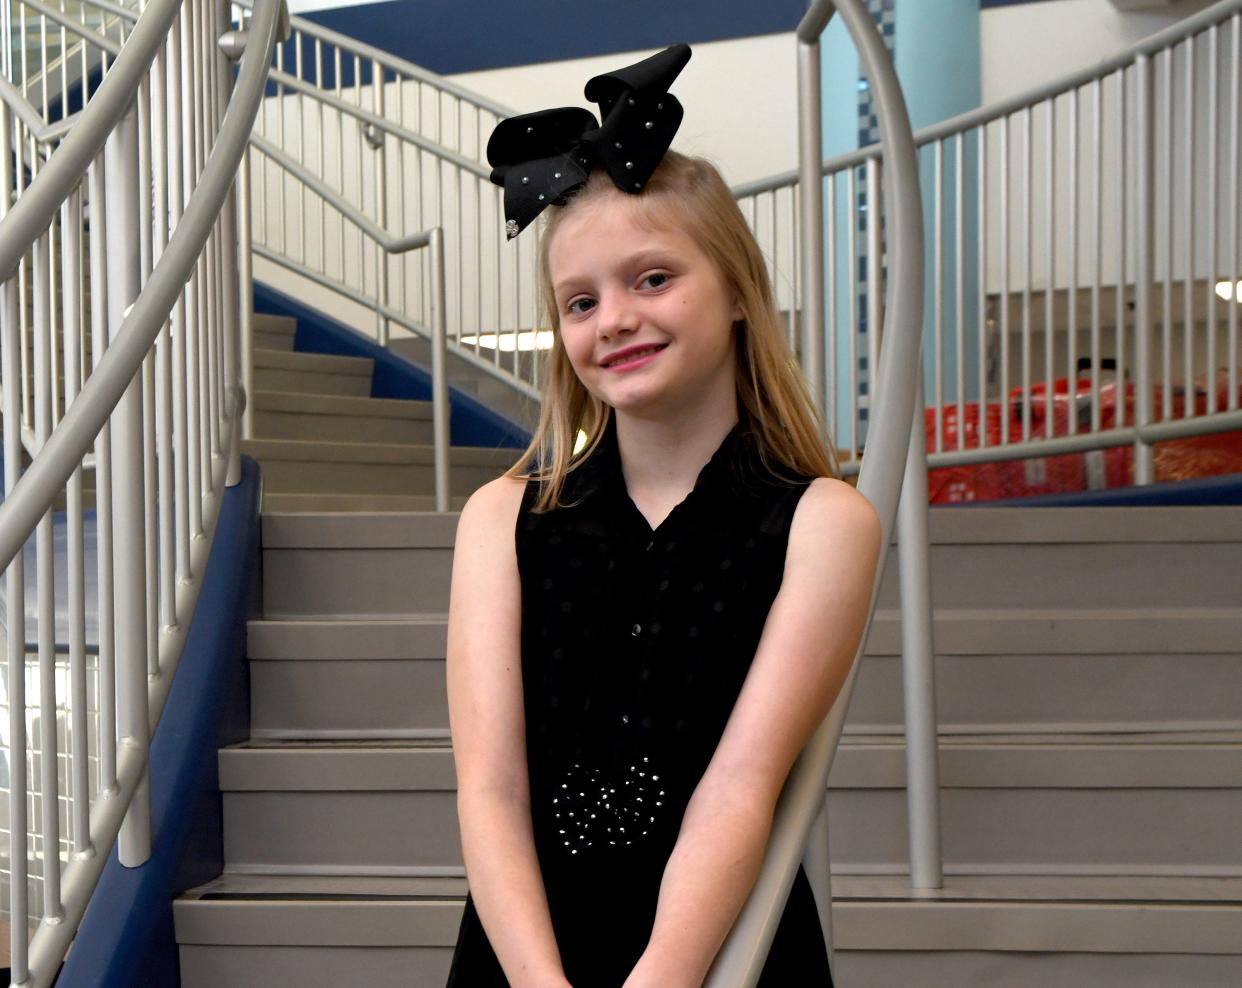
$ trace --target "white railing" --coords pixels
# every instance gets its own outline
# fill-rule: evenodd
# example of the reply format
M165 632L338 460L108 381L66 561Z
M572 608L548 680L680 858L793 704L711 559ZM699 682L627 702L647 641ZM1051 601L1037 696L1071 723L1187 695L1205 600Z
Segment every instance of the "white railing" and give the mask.
M194 611L224 489L237 480L240 412L236 216L231 188L266 82L266 69L285 8L278 0L258 4L251 25L251 46L235 85L216 43L229 26L226 7L197 0L150 0L121 46L81 18L23 0L5 21L6 51L14 22L27 40L36 21L43 41L54 23L85 43L86 60L76 81L89 104L70 125L45 94L33 105L20 60L8 65L0 99L0 381L3 391L5 501L0 507L0 559L5 571L9 787L8 900L13 985L45 986L53 981L115 839L122 865L135 866L149 858L151 838L145 773L150 732L162 709ZM27 627L26 543L32 533L37 623ZM67 551L64 564L53 547L62 528ZM32 800L36 833L28 834L27 798ZM49 63L43 60L34 74L45 81ZM26 700L29 678L38 695Z
M929 466L943 467L1129 446L1122 470L1140 484L1162 477L1153 467L1153 443L1242 427L1238 332L1239 235L1242 2L1225 0L1084 72L915 132L929 217L925 235L929 286L924 330ZM847 474L858 472L865 435L858 375L860 356L874 368L878 336L857 334L851 327L879 325L882 268L869 263L862 284L856 258L881 256L883 232L876 211L855 212L861 197L872 202L879 188L878 145L824 161L827 244L826 384L837 396L830 409ZM735 189L778 271L796 247L798 173L793 171ZM790 305L791 337L801 306Z

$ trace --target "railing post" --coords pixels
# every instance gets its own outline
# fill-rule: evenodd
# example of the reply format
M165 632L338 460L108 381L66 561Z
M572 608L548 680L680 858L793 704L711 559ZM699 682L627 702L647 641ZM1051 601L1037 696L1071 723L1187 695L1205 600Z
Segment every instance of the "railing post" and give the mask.
M149 745L146 621L144 496L142 462L144 449L141 378L136 374L112 414L113 500L117 729L119 746L145 752ZM110 342L115 342L130 304L136 299L140 286L137 173L138 169L137 122L133 108L120 121L105 145L105 188L107 219L108 290L108 322ZM117 839L120 863L128 868L143 864L150 855L150 824L147 773L144 769Z
M915 889L939 889L943 885L939 813L939 800L932 605L928 553L928 488L922 376L921 367L916 382L914 417L898 509L897 530L906 744L907 786L911 885Z
M236 187L237 191L238 264L240 296L239 304L241 392L242 407L241 436L246 440L254 437L253 386L254 375L253 356L253 277L251 190L251 153L248 146L244 153Z
M450 409L446 376L446 308L447 302L443 228L438 226L431 230L430 239L434 308L432 326L432 389L433 411L435 503L437 512L448 512L450 505Z
M804 314L801 337L801 362L805 380L815 408L823 410L825 390L823 377L824 359L824 240L820 44L818 34L813 38L798 38L799 136L799 211L803 245L800 254Z
M389 301L389 256L382 245L377 245L377 335L379 346L388 346L390 327L386 312ZM381 230L388 231L386 164L387 134L381 130L377 133L376 156L376 183L375 187L377 223ZM374 59L371 66L372 72L373 106L375 114L380 117L385 117L385 99L382 63Z
M1150 363L1152 254L1154 245L1153 219L1154 209L1154 175L1153 81L1150 55L1141 54L1136 57L1134 74L1136 91L1136 163L1135 328L1134 360L1135 376L1135 425L1137 435L1134 446L1134 480L1136 484L1151 484L1154 479L1154 458L1152 445L1141 438L1142 430L1152 422L1152 379ZM1119 424L1124 424L1126 398L1124 381L1118 380ZM1209 319L1209 334L1215 329ZM1215 389L1214 379L1208 386ZM1189 333L1191 328L1188 324L1184 330Z

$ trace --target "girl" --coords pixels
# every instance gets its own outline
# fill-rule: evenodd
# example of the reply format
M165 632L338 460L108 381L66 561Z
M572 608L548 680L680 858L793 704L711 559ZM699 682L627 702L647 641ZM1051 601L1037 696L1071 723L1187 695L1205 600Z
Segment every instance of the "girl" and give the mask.
M868 501L835 476L819 420L785 344L762 255L719 173L708 163L665 150L672 134L659 112L680 118L680 106L664 90L690 53L683 46L589 83L586 94L605 109L602 128L586 110L547 111L502 122L488 148L515 235L544 205L553 204L540 244L541 287L554 337L540 422L529 450L507 475L477 490L462 511L456 538L448 629L448 687L463 851L470 887L448 984L457 988L699 988L757 877L778 796L794 760L837 696L863 631L879 547L880 524ZM825 949L811 891L800 869L760 982L773 988L831 985ZM509 151L542 133L552 136L524 158ZM580 454L572 451L579 429L589 437Z

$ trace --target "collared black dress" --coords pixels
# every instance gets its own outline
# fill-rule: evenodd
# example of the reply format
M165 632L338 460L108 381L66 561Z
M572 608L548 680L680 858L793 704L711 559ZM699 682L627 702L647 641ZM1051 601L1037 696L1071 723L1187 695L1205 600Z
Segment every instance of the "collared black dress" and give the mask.
M568 475L559 508L540 514L531 513L539 481L528 481L515 532L522 591L522 658L527 750L535 844L566 977L575 988L620 988L647 944L653 924L663 870L677 839L683 813L719 742L756 650L766 618L781 582L792 515L810 479L782 480L765 468L743 416L700 473L692 491L654 531L630 498L623 479L614 416L593 455ZM818 914L806 877L800 868L760 983L761 988L820 988L832 984ZM448 982L449 988L504 988L508 984L468 897Z

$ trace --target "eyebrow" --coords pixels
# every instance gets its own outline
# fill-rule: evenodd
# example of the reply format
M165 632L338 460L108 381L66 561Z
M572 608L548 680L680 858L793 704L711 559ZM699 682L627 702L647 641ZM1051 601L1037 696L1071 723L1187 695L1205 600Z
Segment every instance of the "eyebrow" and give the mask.
M667 266L670 259L670 253L667 249L642 249L618 261L616 267L644 269L650 267L658 267ZM554 283L553 288L554 294L558 297L581 281L587 280L585 275L573 274Z

